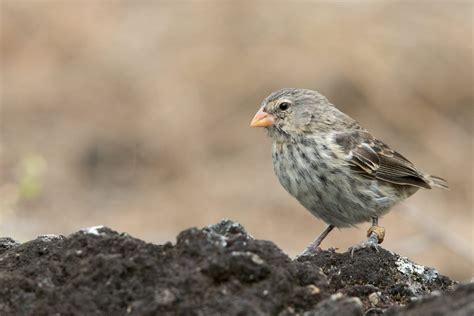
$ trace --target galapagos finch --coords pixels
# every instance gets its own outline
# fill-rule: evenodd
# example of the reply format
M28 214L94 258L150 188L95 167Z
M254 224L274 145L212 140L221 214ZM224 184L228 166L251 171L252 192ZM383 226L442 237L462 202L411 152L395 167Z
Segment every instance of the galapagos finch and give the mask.
M317 91L289 88L273 92L264 101L251 122L251 127L264 127L272 141L272 156L274 171L282 186L315 216L329 225L302 254L310 254L318 251L321 243L334 227L343 228L370 221L372 225L367 234L369 240L351 248L351 255L358 249L369 247L377 248L378 244L382 242L385 234L384 228L378 226L378 218L385 214L396 204L412 195L420 188L439 188L448 189L447 183L444 179L427 174L416 167L407 159L373 136L353 119L339 110Z

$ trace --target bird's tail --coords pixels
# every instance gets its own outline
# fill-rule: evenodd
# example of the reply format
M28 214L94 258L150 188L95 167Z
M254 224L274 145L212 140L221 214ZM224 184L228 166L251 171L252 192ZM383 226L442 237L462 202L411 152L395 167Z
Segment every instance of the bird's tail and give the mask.
M431 187L441 188L442 189L449 190L449 186L447 181L442 178L436 176L428 175L427 176L428 180Z

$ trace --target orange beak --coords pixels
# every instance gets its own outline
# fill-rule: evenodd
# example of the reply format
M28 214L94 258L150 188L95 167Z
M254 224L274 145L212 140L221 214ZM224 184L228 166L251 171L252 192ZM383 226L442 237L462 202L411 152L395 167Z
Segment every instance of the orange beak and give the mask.
M268 113L263 111L263 107L259 109L259 110L255 115L250 124L250 127L267 127L272 125L275 123L275 119L272 115Z

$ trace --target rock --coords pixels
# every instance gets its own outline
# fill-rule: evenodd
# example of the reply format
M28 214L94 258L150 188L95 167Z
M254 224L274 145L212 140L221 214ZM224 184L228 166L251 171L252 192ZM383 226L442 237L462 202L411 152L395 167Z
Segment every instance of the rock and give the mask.
M0 255L4 252L12 248L16 247L20 244L11 238L6 237L4 238L0 238Z
M405 258L381 248L378 254L367 248L358 251L352 259L349 252L343 253L337 253L333 251L324 251L316 255L300 257L297 261L310 263L310 265L320 267L329 280L329 292L340 292L348 296L355 296L360 298L366 310L376 307L382 310L393 305L406 304L419 297L435 291L445 292L452 288L454 282L433 269L417 265Z
M382 249L377 254L370 249L358 251L352 260L349 253L326 251L292 260L271 242L253 239L239 223L228 220L201 229L193 228L184 231L178 235L176 244L154 245L100 226L82 230L67 237L46 235L21 245L8 238L0 239L0 315L90 314L123 315L170 315L181 314L204 315L361 315L379 315L386 311L391 315L403 313L428 313L431 307L461 313L472 311L472 285L453 287L455 282L431 269L412 263L407 259Z
M442 295L438 292L410 303L404 307L393 307L387 310L385 315L390 316L406 315L410 316L425 315L448 315L453 316L474 315L474 283L470 283L457 286L452 292Z
M353 297L345 297L339 293L334 295L333 295L328 299L324 300L316 305L313 311L307 311L302 314L305 316L362 316L364 313L362 304L359 298Z

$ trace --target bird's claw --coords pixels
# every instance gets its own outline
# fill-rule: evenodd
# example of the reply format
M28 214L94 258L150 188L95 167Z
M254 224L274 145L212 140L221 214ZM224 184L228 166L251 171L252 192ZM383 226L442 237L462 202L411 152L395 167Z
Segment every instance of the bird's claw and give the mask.
M375 233L371 233L367 241L361 243L349 248L351 252L351 259L353 259L355 251L360 250L366 248L373 248L378 254L379 250L379 236Z
M322 250L320 246L315 247L311 245L310 245L299 255L297 256L299 257L308 256L316 254L321 252Z
M316 255L324 251L323 250L320 246L314 247L308 246L302 253L296 256L296 258L307 256ZM326 250L328 252L336 252L338 249L339 248L331 247Z

